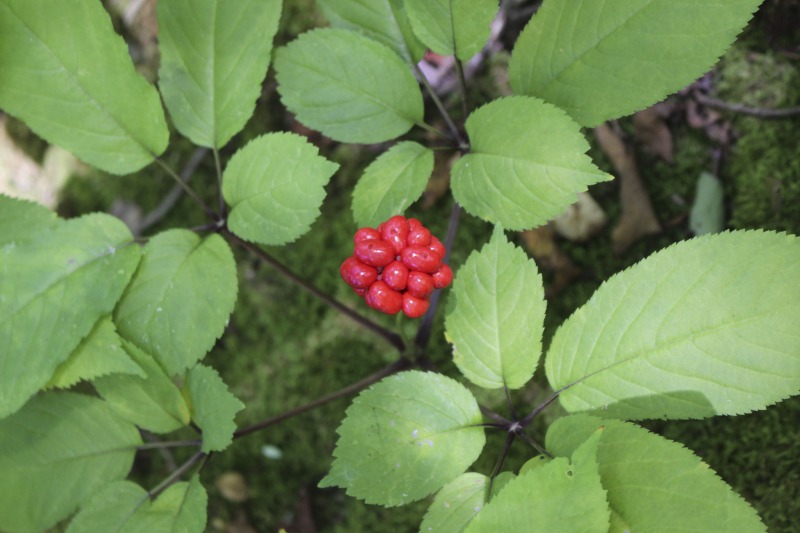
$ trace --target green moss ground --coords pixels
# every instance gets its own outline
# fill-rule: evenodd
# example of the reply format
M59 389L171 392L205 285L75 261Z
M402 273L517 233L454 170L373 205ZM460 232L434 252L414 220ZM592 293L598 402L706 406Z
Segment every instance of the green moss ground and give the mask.
M337 314L247 254L238 251L240 285L239 300L225 336L207 358L247 407L237 419L241 427L296 407L357 380L393 361L396 355L390 346ZM211 520L233 522L243 516L258 531L271 531L290 524L305 512L298 505L301 492L306 494L319 532L415 531L427 506L427 501L396 509L368 506L335 490L315 488L329 468L338 425L350 400L342 399L237 441L227 451L213 456L201 475L209 491ZM756 508L772 532L800 531L796 518L800 493L800 445L800 399L795 399L754 414L702 421L648 422L645 426L692 448ZM800 233L800 122L762 120L730 116L740 136L721 166L732 228L768 228ZM325 154L343 165L330 184L322 215L307 235L289 246L268 251L329 294L371 313L338 279L338 265L350 251L350 238L355 228L349 208L351 192L359 171L375 156L368 149L333 145L325 148ZM800 105L800 82L797 65L771 52L755 28L722 61L719 72L720 97L757 106ZM603 280L657 250L689 235L685 222L667 227L663 234L639 242L619 258L611 254L610 229L587 244L560 243L585 274L548 303L545 345L559 324L590 297ZM641 151L637 153L640 169L660 221L677 220L688 212L699 173L712 169L711 143L681 122L671 124L676 148L675 165L668 165ZM147 213L173 187L170 178L154 165L132 176L114 177L97 174L71 180L63 195L60 210L65 217L108 208L118 199L135 200ZM268 90L253 119L234 142L234 147L259 134L286 126L284 113L273 92ZM464 214L450 261L455 269L490 237L488 224ZM319 21L308 0L289 2L278 41L282 41ZM229 469L243 474L251 496L244 504L224 501L214 484L218 476ZM456 377L440 316L435 324L428 356L438 369ZM189 227L205 222L193 204L185 197L154 231L170 227ZM429 211L410 210L437 234L443 236L452 200L445 196ZM620 212L616 183L603 183L590 190L614 223ZM547 393L541 372L531 385L513 395L518 410L526 412ZM155 453L137 460L136 474L151 486L164 475L162 459ZM191 183L209 203L215 202L213 164L206 160ZM488 474L502 446L503 434L489 434L486 449L474 469ZM194 148L175 135L166 160L178 169ZM519 441L512 449L505 466L515 470L533 453ZM415 324L375 314L370 317L412 338ZM530 430L533 437L542 442L546 423L561 414L554 404ZM495 392L475 391L483 403L507 415L504 398ZM279 460L264 456L264 446L276 446L283 454ZM591 154L603 168L610 168L604 156L594 147ZM34 156L41 149L34 137L30 143ZM228 159L236 148L226 148L222 158ZM753 61L753 48L763 57ZM492 89L480 88L476 92L490 94ZM751 85L754 75L761 86ZM27 135L21 128L16 137Z

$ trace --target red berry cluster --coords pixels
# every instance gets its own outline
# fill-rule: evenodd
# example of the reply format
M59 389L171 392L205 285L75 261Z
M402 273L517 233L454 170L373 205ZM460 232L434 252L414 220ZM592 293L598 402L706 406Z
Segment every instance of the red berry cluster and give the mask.
M410 318L420 318L429 308L428 296L436 289L444 288L452 282L453 273L450 267L443 263L445 247L419 220L398 215L379 225L377 229L361 227L354 236L354 254L346 259L339 268L341 276L370 307L388 314L395 314L402 310Z

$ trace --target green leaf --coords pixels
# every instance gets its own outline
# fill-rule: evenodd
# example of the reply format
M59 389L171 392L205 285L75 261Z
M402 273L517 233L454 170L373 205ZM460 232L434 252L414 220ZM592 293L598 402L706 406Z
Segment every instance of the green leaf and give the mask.
M14 198L0 194L0 246L0 250L4 249L6 245L13 243L19 243L30 238L38 232L55 226L58 222L58 218L54 212L39 204L30 201Z
M356 222L362 227L375 227L392 216L402 213L423 194L434 165L434 156L431 150L415 142L406 141L397 144L382 154L366 168L353 193L353 211Z
M675 2L671 0L613 0L607 1L574 0L545 2L518 38L510 60L509 77L514 92L539 97L565 110L582 125L590 126L643 109L687 85L710 69L746 24L763 0L731 0L723 2Z
M720 180L711 173L703 172L697 182L695 199L690 212L689 221L689 228L697 235L721 232L724 228L724 191Z
M423 498L457 478L479 456L485 441L480 410L476 400L467 389L457 382L440 374L410 371L389 377L361 393L347 410L347 415L337 431L340 436L334 454L335 458L330 472L320 483L320 487L338 486L346 489L347 493L368 503L396 506Z
M152 356L144 352L131 343L123 341L123 348L127 353L145 373L145 377L139 377L117 374L98 378L94 383L96 389L120 417L142 428L155 433L168 433L188 425L191 419L189 409L179 389L168 377Z
M269 63L273 40L281 14L282 0L239 0L233 3L216 0L164 0L157 3L159 48L161 55L159 74L159 85L166 105L175 123L176 128L196 144L213 148L220 148L242 129L253 113Z
M520 469L519 474L521 475L528 472L528 471L533 470L550 462L553 459L544 455L537 455L524 463Z
M129 481L119 481L108 486L94 497L74 518L67 529L67 533L88 533L112 531L119 533L152 532L177 533L201 533L205 530L207 517L207 495L196 474L189 482L180 482L172 485L152 503L146 491L138 485Z
M89 381L99 377L111 374L121 374L134 375L144 378L145 374L141 367L135 363L122 347L122 341L119 337L110 316L105 316L98 321L94 328L72 353L56 370L46 387L67 388L82 380Z
M222 333L236 301L237 287L236 267L231 250L222 238L216 234L203 238L188 230L169 230L150 239L145 247L143 261L115 311L114 320L122 336L156 358L170 376L180 373L205 355Z
M541 342L545 311L543 283L535 264L523 251L507 241L501 228L496 227L491 241L478 252L473 252L455 277L445 322L447 339L453 343L454 361L463 374L474 383L484 388L499 388L505 386L512 389L520 388L532 377L541 353Z
M188 372L184 384L184 393L188 398L192 419L202 431L202 451L207 452L224 450L232 441L232 437L236 427L234 420L235 414L244 408L244 404L229 392L227 386L214 369L201 365L197 365Z
M580 127L561 110L536 98L518 96L498 99L473 112L467 120L466 127L471 143L471 152L457 161L452 170L452 191L456 199L468 212L494 223L499 223L508 229L521 230L541 225L561 213L568 206L576 201L578 193L586 190L589 185L612 178L596 168L585 154L589 146L580 132Z
M421 41L436 53L444 55L454 55L462 60L468 60L480 51L490 36L490 26L498 10L498 0L405 0L409 18L413 29Z
M599 411L608 417L634 419L661 418L701 418L719 414L739 414L763 408L800 391L800 306L800 240L797 236L757 231L712 234L673 245L608 280L583 307L574 313L557 331L547 355L545 367L550 385L559 392L562 405L569 411Z
M48 392L36 396L17 413L0 421L0 531L40 531L48 528L75 511L78 505L108 483L125 477L132 464L136 446L142 444L138 432L132 425L117 418L103 401L92 397L65 392Z
M319 0L318 4L333 27L360 31L368 37L389 47L408 63L414 65L419 62L425 52L425 47L417 38L412 31L403 0Z
M132 243L132 235L122 222L105 214L94 214L75 219L53 223L49 220L41 231L18 243L13 240L0 248L0 354L0 419L21 408L26 400L48 382L57 368L89 333L101 317L110 313L131 277L140 258L140 248Z
M3 82L0 86L0 108L24 121L32 130L49 142L62 146L88 163L112 173L121 174L133 172L148 164L166 149L169 135L158 93L135 69L123 39L114 32L110 18L99 2L52 0L0 0L0 63L3 67Z
M228 228L237 235L247 240L269 245L281 245L295 240L308 231L314 220L318 217L325 194L324 187L339 166L318 155L318 150L302 137L288 133L273 133L256 138L241 149L232 157L225 171L223 183L223 195L232 209L228 219Z
M600 477L612 510L613 523L627 525L630 531L645 531L649 533L671 533L676 531L729 532L746 533L767 531L754 510L693 453L679 444L665 439L631 423L597 418L584 415L576 415L559 419L549 428L546 439L546 449L557 455L568 455L599 427L604 427L597 449L597 459Z
M413 125L422 122L424 110L422 96L418 83L406 64L391 49L356 32L336 29L319 29L305 33L276 53L275 66L282 102L304 124L319 131L337 141L353 143L377 143L387 141L406 133Z
M484 505L489 487L489 478L481 474L469 472L461 475L441 489L436 495L424 518L419 530L421 532L456 533L463 531Z
M475 518L465 531L472 533L492 533L500 531L581 532L590 533L607 533L609 529L610 514L605 491L602 486L596 458L598 442L602 431L598 431L572 454L572 461L561 457L521 474L507 485Z

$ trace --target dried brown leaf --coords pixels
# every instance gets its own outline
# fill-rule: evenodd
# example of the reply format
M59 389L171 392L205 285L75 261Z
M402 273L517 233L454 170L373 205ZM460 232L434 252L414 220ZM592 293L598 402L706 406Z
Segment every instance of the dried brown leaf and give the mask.
M633 116L633 122L635 129L635 135L637 140L642 143L647 151L659 157L668 163L672 164L674 160L673 155L673 142L672 135L661 111L656 106L652 106L636 113Z

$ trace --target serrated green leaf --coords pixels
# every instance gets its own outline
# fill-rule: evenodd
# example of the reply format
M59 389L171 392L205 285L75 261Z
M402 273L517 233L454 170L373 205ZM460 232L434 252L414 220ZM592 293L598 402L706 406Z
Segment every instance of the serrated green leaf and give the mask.
M128 340L155 358L170 376L178 374L203 357L222 333L235 304L238 286L236 268L232 253L226 242L217 234L203 238L188 230L169 230L150 239L144 249L142 262L114 313L114 320L122 337Z
M545 311L543 283L535 264L523 251L507 241L501 229L496 227L491 241L478 252L473 252L463 266L458 271L454 281L445 322L447 339L453 344L454 362L465 376L477 385L487 388L499 388L505 386L512 389L520 388L532 377L541 353L541 342Z
M282 0L239 0L233 3L216 0L162 0L157 3L159 48L161 55L159 74L159 87L177 129L196 144L212 148L220 148L240 131L253 113L269 63L273 40L281 14Z
M33 236L38 232L52 227L58 223L58 218L54 212L39 204L30 201L14 198L0 194L0 248L12 243L19 243Z
M650 533L671 533L676 531L729 532L746 533L767 531L754 510L693 453L679 444L668 440L633 424L615 420L605 420L585 415L576 415L558 419L548 430L545 443L548 451L557 455L568 455L600 427L604 427L597 449L597 459L602 486L606 489L614 524L627 524L631 531L646 531Z
M731 0L724 2L676 2L669 0L569 0L545 2L518 38L509 64L509 80L515 93L537 96L565 110L582 125L590 126L643 109L687 85L707 71L731 44L763 0Z
M498 0L404 0L412 28L422 42L435 52L444 55L454 55L462 60L468 60L481 50L490 36L490 26L498 10Z
M140 377L116 374L99 378L94 381L95 388L120 417L142 428L155 433L168 433L186 426L191 421L190 411L179 389L169 378L153 357L139 349L130 342L123 341L123 349L143 371L146 376Z
M47 392L36 396L14 415L0 421L0 531L43 531L75 511L78 505L108 483L125 477L132 464L136 446L142 444L138 431L131 425L117 418L103 401L92 397L65 392Z
M417 38L412 31L403 0L319 0L318 4L333 27L360 31L370 38L382 43L392 49L409 64L414 65L419 62L425 52L425 47Z
M67 533L93 533L97 532L136 533L158 532L171 533L202 533L205 529L207 517L207 495L196 474L189 482L180 482L172 485L154 501L150 500L146 491L138 485L129 481L121 481L110 485L96 495L74 518L67 529Z
M318 150L302 137L288 133L273 133L256 138L241 149L232 157L224 173L223 186L223 196L232 209L228 219L228 227L235 234L247 240L268 245L282 245L295 240L308 231L314 220L318 217L325 194L324 187L338 168L338 164L332 163L318 154Z
M576 201L578 193L586 190L589 185L612 178L595 167L585 153L590 147L580 132L580 127L561 110L536 98L517 96L498 99L474 111L467 120L466 127L471 143L471 152L457 161L452 170L452 191L455 198L469 212L493 223L499 223L508 229L521 230L541 225L562 212L568 206Z
M80 380L90 381L101 376L112 374L135 375L144 379L145 374L141 367L135 363L122 347L122 341L119 337L110 316L105 316L99 320L93 329L70 355L68 359L59 365L45 388L69 388Z
M530 459L523 464L519 471L519 476L529 471L537 468L546 464L553 459L544 455L539 455Z
M681 242L657 253L610 279L557 330L547 355L545 367L550 386L559 391L561 403L570 412L597 411L614 418L638 419L657 418L700 418L721 414L739 414L763 408L800 391L800 306L800 240L797 236L757 231L709 235Z
M155 88L136 72L123 39L114 32L109 16L100 3L75 0L0 0L0 63L3 67L3 82L0 86L0 108L22 120L41 137L70 151L86 162L112 173L120 174L133 172L148 164L166 149L169 134L159 96Z
M434 156L431 150L415 142L406 141L397 144L382 154L366 168L353 193L353 214L358 225L362 227L374 227L393 216L402 213L423 194L434 167Z
M720 180L712 174L703 172L697 182L695 199L690 212L689 221L689 228L697 235L702 235L721 232L724 228L724 191Z
M494 533L500 531L514 531L557 532L608 533L610 514L605 491L602 486L596 458L598 442L602 432L598 431L573 453L571 461L563 457L557 458L537 468L527 471L508 483L502 491L486 505L465 530L470 533Z
M408 371L387 378L360 394L348 409L346 417L336 432L340 435L334 454L335 458L330 472L320 483L320 487L338 486L346 489L348 494L367 502L389 506L398 506L423 498L455 479L479 456L485 442L479 407L473 395L459 383L440 374Z
M356 32L337 29L318 29L303 34L291 43L276 52L275 69L283 104L296 115L299 121L337 141L353 143L377 143L387 141L406 133L414 124L421 123L424 111L422 95L418 83L406 64L391 49Z
M0 419L21 408L27 399L48 382L56 369L92 329L100 317L110 313L131 277L140 258L140 248L132 243L133 236L120 220L104 214L95 214L52 224L19 243L12 241L0 247L0 354Z
M232 441L232 437L236 427L234 420L235 414L244 408L244 404L228 391L227 386L214 369L201 365L197 365L188 372L184 384L184 393L188 398L192 419L202 431L202 451L207 452L224 450Z
M489 478L481 474L470 472L461 475L453 481L449 483L438 492L425 515L419 529L420 532L452 533L459 533L465 529L469 523L485 504L487 492L489 487Z

